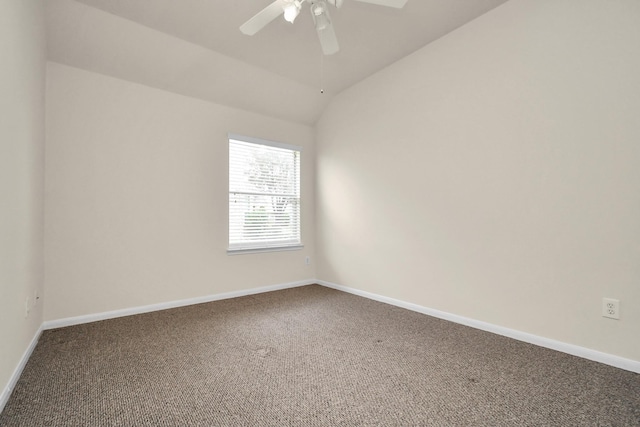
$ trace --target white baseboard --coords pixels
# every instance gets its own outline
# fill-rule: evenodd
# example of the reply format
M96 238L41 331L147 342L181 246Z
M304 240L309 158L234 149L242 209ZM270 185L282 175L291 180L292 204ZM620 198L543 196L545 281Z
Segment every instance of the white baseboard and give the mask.
M19 378L31 355L37 344L43 329L42 324L35 334L29 345L23 354L18 364L0 395L0 413L3 411L5 406L8 401Z
M640 374L640 361L632 360L586 348L503 327L426 307L352 288L317 279L316 283L331 288L392 305L431 316L514 339L601 363Z
M168 302L135 307L99 313L47 321L43 323L42 329L46 330L69 326L126 316L139 314L191 305L233 298L274 291L308 285L316 283L314 279L305 280L274 285L252 288L243 290L205 296Z

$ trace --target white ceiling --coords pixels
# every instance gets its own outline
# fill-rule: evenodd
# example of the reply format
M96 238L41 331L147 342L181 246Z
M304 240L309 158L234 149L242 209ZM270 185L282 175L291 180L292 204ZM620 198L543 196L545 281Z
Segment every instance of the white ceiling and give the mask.
M341 49L337 54L323 57L309 11L304 9L293 25L279 18L253 37L244 35L237 28L273 0L47 0L47 31L49 60L185 95L312 125L333 95L507 1L503 0L409 0L404 9L394 9L346 0L342 9L331 8L332 18Z

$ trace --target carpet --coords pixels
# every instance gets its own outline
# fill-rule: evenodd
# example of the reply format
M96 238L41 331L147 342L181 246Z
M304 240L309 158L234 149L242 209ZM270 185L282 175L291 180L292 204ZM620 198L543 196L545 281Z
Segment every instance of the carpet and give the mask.
M640 426L640 375L317 285L308 286L44 331L0 418L0 426Z

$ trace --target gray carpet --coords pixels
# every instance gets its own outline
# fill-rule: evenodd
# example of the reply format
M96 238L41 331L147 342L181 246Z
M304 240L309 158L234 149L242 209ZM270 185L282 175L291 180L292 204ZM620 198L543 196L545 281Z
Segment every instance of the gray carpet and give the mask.
M1 426L414 426L640 426L640 379L639 375L326 288L315 285L82 325L44 332L0 418Z

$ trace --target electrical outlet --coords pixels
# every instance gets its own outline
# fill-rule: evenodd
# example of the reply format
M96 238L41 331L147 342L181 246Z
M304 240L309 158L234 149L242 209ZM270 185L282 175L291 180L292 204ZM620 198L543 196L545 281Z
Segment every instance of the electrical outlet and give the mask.
M305 259L305 263L306 265L310 265L311 261L309 256L306 256Z
M615 299L607 298L603 298L602 309L602 316L605 317L615 319L620 319L620 304L619 300Z

